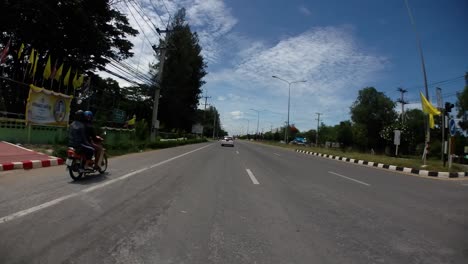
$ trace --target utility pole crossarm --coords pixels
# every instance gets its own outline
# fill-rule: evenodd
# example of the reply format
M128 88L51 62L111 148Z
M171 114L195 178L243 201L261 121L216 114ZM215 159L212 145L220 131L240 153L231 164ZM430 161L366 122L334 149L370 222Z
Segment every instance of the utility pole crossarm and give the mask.
M408 92L407 90L400 87L397 90L399 93L400 91L401 97L396 101L401 104L401 121L404 123L404 105L409 104L409 102L404 99L404 94Z

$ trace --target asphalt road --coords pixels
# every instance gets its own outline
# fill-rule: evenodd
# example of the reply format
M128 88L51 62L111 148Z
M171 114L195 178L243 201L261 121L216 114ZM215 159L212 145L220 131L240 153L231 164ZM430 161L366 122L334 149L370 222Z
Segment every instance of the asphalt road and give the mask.
M109 173L102 176L90 176L79 182L72 182L63 166L21 171L0 172L0 263L269 263L468 263L468 181L445 181L412 176L306 155L283 149L238 140L235 147L222 147L217 143L207 143L117 157L111 160Z

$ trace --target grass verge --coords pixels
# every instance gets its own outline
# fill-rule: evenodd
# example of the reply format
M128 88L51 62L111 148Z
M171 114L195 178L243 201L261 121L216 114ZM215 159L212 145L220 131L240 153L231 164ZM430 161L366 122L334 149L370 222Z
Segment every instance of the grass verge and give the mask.
M140 152L151 150L167 148L185 145L189 144L193 144L207 142L207 139L186 139L188 140L168 141L142 142L135 144L124 143L116 145L105 145L107 156L111 157ZM63 145L27 145L27 148L40 152L55 156L61 158L66 158L67 146ZM51 154L49 151L53 150ZM48 152L45 152L46 149Z
M349 151L342 151L338 149L333 149L313 147L306 147L294 145L287 145L279 143L273 142L267 142L263 141L258 143L281 147L291 149L298 149L325 154L355 159L368 161L381 163L389 165L393 165L398 166L431 171L452 172L461 172L466 171L466 167L462 165L454 163L451 169L447 167L443 167L442 161L438 160L428 159L427 162L427 167L421 167L423 164L421 157L402 157L400 158L381 155L373 155L364 153Z

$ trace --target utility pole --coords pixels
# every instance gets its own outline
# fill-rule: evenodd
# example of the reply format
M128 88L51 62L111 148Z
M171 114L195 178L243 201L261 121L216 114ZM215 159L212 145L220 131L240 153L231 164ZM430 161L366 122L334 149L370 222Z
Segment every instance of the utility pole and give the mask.
M155 93L153 107L152 123L150 141L154 142L158 133L159 125L159 121L157 115L158 115L158 111L160 95L161 86L163 70L166 56L166 52L168 49L165 39L161 39L162 46L157 47L153 45L152 48L156 53L160 50L159 57L159 66L156 83L157 87L156 86ZM168 34L173 30L162 30L156 29L159 34L164 33Z
M445 159L444 155L445 151L445 134L446 128L445 130L446 122L446 118L445 109L443 106L443 102L442 89L438 87L436 89L437 101L437 105L438 109L442 112L441 119L442 139L441 158L444 164L443 164L445 168Z
M215 110L214 112L214 116L213 131L213 141L215 139L215 135L216 125L216 120L217 118Z
M428 90L427 75L425 65L425 61L422 49L421 41L419 36L413 16L409 6L408 0L405 0L405 3L410 20L411 23L414 31L417 43L418 50L420 55L422 71L424 80L425 94L426 99L430 102L430 99ZM426 131L425 148L423 156L424 166L426 166L427 157L430 141L430 124L429 119L430 117L428 116L425 121L426 127Z
M402 124L403 124L405 120L404 109L404 105L409 103L404 99L404 95L407 91L407 90L400 87L396 90L401 93L401 98L396 101L401 104L401 118Z
M320 116L323 113L318 113L318 112L316 113L318 117L317 117L316 121L317 119L317 125L316 140L316 146L318 147L319 132Z
M259 128L259 113L263 110L251 109L250 110L257 112L257 122L256 135L256 139L258 138Z
M204 120L206 116L206 107L208 104L207 103L207 99L211 98L209 95L208 97L206 93L204 97L201 98L205 98L204 109Z
M206 93L205 96L202 98L205 98L204 108L203 123L206 123L206 113L207 99L211 98L209 95L208 97ZM202 137L204 133L203 134L204 126L203 124L202 129Z

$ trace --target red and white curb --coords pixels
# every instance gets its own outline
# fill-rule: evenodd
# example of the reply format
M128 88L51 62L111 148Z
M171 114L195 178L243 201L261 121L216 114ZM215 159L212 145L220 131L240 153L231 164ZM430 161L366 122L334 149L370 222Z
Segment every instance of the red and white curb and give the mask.
M376 167L391 170L414 174L424 176L436 177L441 178L460 178L468 176L468 172L444 172L421 170L412 168L396 166L394 165L389 165L381 163L365 161L365 160L352 159L344 157L330 155L302 150L297 149L294 151L301 153L337 160L346 162L355 163L371 167Z
M0 164L0 171L4 171L16 169L29 169L45 167L56 166L64 164L64 163L63 159L54 157L50 157L50 159L44 160L30 160L19 162L11 162Z

